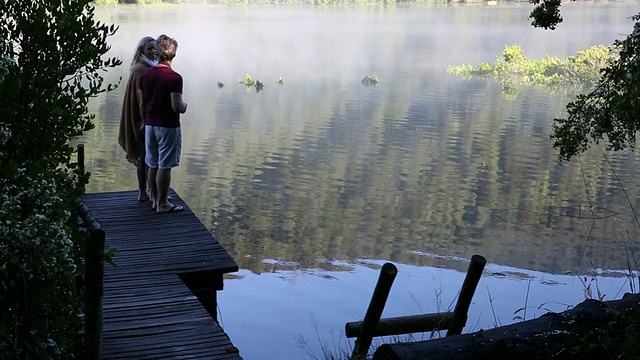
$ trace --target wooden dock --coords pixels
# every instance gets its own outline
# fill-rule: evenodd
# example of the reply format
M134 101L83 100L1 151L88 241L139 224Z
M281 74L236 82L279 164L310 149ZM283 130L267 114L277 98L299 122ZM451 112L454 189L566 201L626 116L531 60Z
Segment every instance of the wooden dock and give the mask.
M151 202L137 202L137 191L84 194L82 200L92 215L100 224L106 235L106 247L117 249L113 258L116 266L104 264L103 328L102 337L102 359L243 359L217 321L216 306L216 292L223 289L223 274L237 271L239 266L235 262L184 202L174 191L170 190L171 202L184 206L185 210L177 213L157 214L151 210Z

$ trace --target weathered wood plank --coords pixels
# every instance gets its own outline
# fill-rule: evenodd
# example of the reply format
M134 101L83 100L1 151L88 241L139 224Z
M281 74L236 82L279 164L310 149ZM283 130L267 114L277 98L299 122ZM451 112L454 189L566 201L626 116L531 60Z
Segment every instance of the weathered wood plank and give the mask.
M150 203L136 201L137 191L85 194L82 199L85 206L105 230L107 246L117 249L113 259L117 266L105 265L103 316L104 320L102 359L242 359L227 335L178 275L197 273L207 276L200 282L221 288L222 274L239 270L237 264L176 193L171 189L172 202L184 206L185 210L179 213L157 214L150 209Z

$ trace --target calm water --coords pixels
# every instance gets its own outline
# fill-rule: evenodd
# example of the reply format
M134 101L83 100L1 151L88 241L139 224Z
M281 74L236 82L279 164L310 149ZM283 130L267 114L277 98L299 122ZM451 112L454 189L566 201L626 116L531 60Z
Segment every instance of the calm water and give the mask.
M564 23L554 33L529 27L529 5L315 9L304 8L240 9L177 6L156 8L124 7L97 10L100 20L121 26L111 41L112 53L126 64L106 75L109 80L126 79L134 45L141 36L165 33L178 39L180 45L173 67L185 78L184 99L190 106L183 118L183 154L181 167L174 169L172 185L235 259L242 270L227 279L219 297L221 322L246 360L324 358L323 350L337 355L351 346L343 336L344 323L363 318L381 265L388 260L400 268L383 316L400 316L451 308L472 254L482 254L489 262L472 304L466 332L566 309L584 299L584 290L601 291L610 300L630 289L624 279L625 245L639 253L636 238L640 231L632 210L640 207L636 153L609 154L597 148L560 167L549 139L553 117L564 116L564 106L575 95L530 88L504 89L493 81L465 80L446 73L447 66L494 61L506 45L521 44L527 58L566 57L596 44L609 44L633 30L629 17L640 9L637 3L572 3L563 4ZM97 127L81 140L87 145L87 160L92 176L88 191L135 190L135 172L116 142L123 87L92 102ZM249 74L266 85L260 93L238 83ZM375 88L361 85L361 78L376 75L380 82Z

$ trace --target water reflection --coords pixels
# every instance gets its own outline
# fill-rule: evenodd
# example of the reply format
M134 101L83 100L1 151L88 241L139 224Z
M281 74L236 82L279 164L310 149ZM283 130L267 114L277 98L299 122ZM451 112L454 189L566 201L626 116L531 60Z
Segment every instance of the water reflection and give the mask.
M324 269L284 269L288 264L279 264L269 260L264 263L264 272L259 274L243 269L234 278L225 280L225 290L220 293L220 311L223 321L222 325L238 347L244 359L330 359L322 353L326 349L333 357L349 352L353 345L344 335L345 322L361 320L366 312L383 261L365 260L352 263L334 263ZM597 279L592 276L553 275L497 265L488 264L478 286L470 308L466 331L477 331L536 317L550 311L559 312L567 310L584 299L589 294L596 299L599 293L605 295L605 299L619 298L629 287L622 272L610 272ZM440 312L453 309L469 260L423 253L413 255L431 265L398 265L398 273L385 307L383 318ZM374 346L384 342L430 339L431 334L412 334L407 336L397 336L374 339ZM252 316L246 316L247 309L251 309Z
M491 81L463 80L445 72L450 65L493 61L506 44L522 43L526 57L567 56L596 44L607 44L631 31L630 15L635 13L634 3L609 3L605 6L583 2L563 5L564 24L554 33L532 29L526 20L531 8L527 5L448 7L321 9L234 9L178 7L122 7L98 10L101 19L121 26L112 43L113 54L127 60L138 37L166 33L178 39L180 46L173 67L185 77L184 97L190 108L183 118L183 156L181 166L173 171L172 185L243 268L220 295L224 326L247 359L302 358L293 335L300 332L309 342L316 338L312 324L316 323L324 341L341 332L345 322L361 318L376 279L378 262L360 259L386 259L402 266L402 275L422 279L419 284L394 285L394 293L405 297L389 307L387 315L433 310L434 297L445 308L455 296L467 264L463 260L476 253L487 257L492 269L485 277L491 291L472 306L485 316L492 310L487 298L501 299L499 322L513 322L513 311L521 307L529 281L546 297L532 298L530 304L557 301L573 304L581 299L584 285L569 274L591 267L613 270L626 268L625 246L637 247L633 240L640 232L632 208L638 208L636 153L606 154L596 148L572 162L559 167L549 139L552 118L560 116L573 95L527 88L505 95L505 89ZM128 190L136 187L135 170L126 161L116 141L122 89L93 100L97 128L84 136L91 179L88 191ZM237 83L249 73L266 84L258 94ZM488 326L497 320L473 315L468 329ZM376 74L380 83L373 88L361 85L362 77ZM107 75L112 82L128 73L124 67ZM622 285L611 285L608 297L617 296ZM419 293L420 305L405 295Z

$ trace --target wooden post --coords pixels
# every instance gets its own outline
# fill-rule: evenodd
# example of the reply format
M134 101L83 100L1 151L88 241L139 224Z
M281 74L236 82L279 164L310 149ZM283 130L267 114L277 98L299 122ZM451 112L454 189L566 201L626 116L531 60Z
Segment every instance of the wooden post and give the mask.
M77 147L77 157L78 167L81 173L84 173L85 169L85 158L84 145L82 144L78 144Z
M90 235L85 245L84 305L85 321L84 337L85 335L84 350L85 355L83 359L92 360L100 360L102 355L103 306L104 260L105 234L99 222L97 222L84 204L80 204L79 212Z
M385 263L380 270L380 275L362 324L359 335L356 340L351 360L356 360L365 359L372 341L373 335L383 311L393 282L397 274L397 267L391 263Z
M76 175L78 178L79 188L83 194L85 191L85 181L86 177L85 172L85 153L83 144L77 144L77 159L78 167L76 171Z
M178 275L183 282L197 298L214 320L218 321L217 314L217 291L223 289L223 273L218 271L201 271L199 272L194 272L178 274Z
M472 299L486 263L486 259L482 256L478 255L473 255L464 281L460 293L453 315L451 325L448 330L446 336L461 334L462 330L467 322L468 310Z

